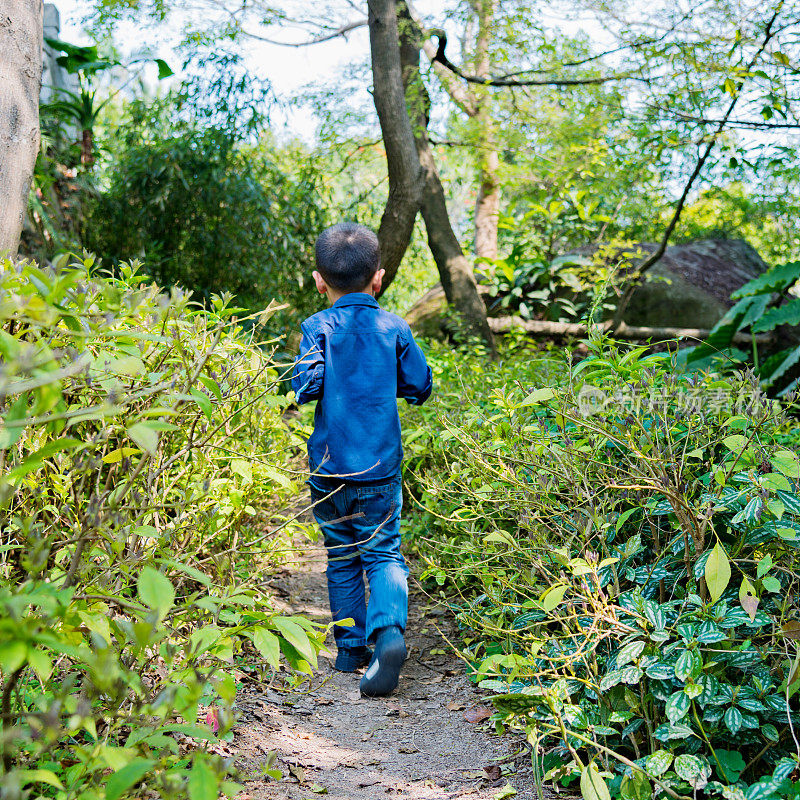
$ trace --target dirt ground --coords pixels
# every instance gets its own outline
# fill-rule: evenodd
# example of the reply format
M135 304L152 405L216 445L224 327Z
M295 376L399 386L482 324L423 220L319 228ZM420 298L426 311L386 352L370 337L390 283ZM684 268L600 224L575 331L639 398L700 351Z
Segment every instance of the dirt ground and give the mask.
M332 670L333 653L322 657L310 693L289 695L247 684L238 701L240 719L230 746L243 777L250 800L306 800L325 797L347 800L373 800L381 798L492 800L539 798L533 782L528 746L517 738L495 735L488 721L468 722L466 717L482 716L484 705L479 691L464 677L463 664L452 657L437 630L452 625L444 609L431 604L423 595L412 595L407 640L409 655L397 690L390 698L362 699L357 686L362 673L344 674ZM268 580L281 599L282 608L321 620L328 620L324 548L312 544L283 573ZM274 766L284 774L279 782L265 776L262 770L271 750L278 754Z

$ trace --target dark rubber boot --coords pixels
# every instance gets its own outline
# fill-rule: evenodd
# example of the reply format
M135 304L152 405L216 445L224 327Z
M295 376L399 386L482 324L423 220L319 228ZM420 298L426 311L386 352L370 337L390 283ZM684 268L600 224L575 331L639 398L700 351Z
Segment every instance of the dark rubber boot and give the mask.
M378 632L375 644L375 653L367 671L360 682L360 690L363 695L369 697L376 697L389 695L397 687L401 668L406 658L407 653L402 631L397 627L393 626L382 629Z

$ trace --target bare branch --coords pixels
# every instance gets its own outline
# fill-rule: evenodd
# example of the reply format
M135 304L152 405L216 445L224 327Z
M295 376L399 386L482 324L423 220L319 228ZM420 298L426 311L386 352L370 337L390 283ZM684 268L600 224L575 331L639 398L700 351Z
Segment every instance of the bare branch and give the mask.
M800 129L800 122L773 122L765 120L729 119L727 127L736 128L742 128L756 130L767 130ZM708 125L719 125L721 120L717 119L693 115L673 109L667 108L657 104L648 106L669 116L685 121Z
M331 32L317 36L302 42L286 42L272 39L244 29L241 29L242 34L254 39L278 46L298 48L325 42L340 37L347 38L347 34L356 29L367 26L367 18L362 18L350 22L343 25L337 29Z
M485 86L504 87L543 86L571 86L576 85L599 84L631 78L630 73L590 78L568 78L550 79L538 78L523 80L507 75L495 77L482 77L466 74L448 59L445 53L447 42L447 36L445 32L438 29L429 31L429 36L436 36L438 40L438 47L431 61L440 64L448 70L469 83Z
M729 104L696 164L684 187L671 219L657 248L637 269L637 274L641 276L661 259L665 252L670 238L678 223L692 187L700 174L718 139L724 130L739 100L742 86L740 82ZM773 28L783 4L782 0L765 28L763 41L743 72L745 75L749 74L776 33ZM623 317L637 284L633 281L619 302L612 323L612 329L617 330L623 323Z

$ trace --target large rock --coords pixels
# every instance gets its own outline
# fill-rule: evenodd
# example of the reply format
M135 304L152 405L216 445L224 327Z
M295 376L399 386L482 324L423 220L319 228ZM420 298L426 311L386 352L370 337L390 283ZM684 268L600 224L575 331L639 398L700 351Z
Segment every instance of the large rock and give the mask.
M406 313L405 318L415 333L426 338L445 338L444 324L447 307L446 297L441 283L437 283L416 301Z
M708 239L669 247L660 261L649 270L647 281L637 288L632 297L624 318L628 325L712 328L733 304L729 296L748 281L765 271L766 265L753 247L744 240ZM638 247L648 254L655 250L656 244L644 243Z
M647 272L647 280L634 292L625 315L625 321L629 326L711 329L733 304L730 294L766 269L766 264L750 244L740 239L709 239L668 247L662 259ZM413 328L423 336L446 336L446 303L441 285L437 284L417 301L405 316ZM653 243L642 243L635 246L637 256L631 258L632 266L641 261L658 246ZM587 246L571 252L590 257L596 250L596 246Z

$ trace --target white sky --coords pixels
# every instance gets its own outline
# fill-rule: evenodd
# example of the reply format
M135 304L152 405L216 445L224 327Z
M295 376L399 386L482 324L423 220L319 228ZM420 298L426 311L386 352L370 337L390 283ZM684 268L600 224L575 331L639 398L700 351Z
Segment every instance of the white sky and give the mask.
M262 76L266 76L278 97L287 100L304 86L324 75L336 75L342 65L365 59L369 51L368 33L365 27L348 34L347 39L341 38L307 47L294 48L253 41L245 46L248 66ZM137 47L144 45L153 47L153 55L162 58L177 72L183 58L172 49L179 39L178 29L161 26L137 30L137 26L127 23L119 27L115 39L122 48L128 42L135 42ZM309 142L314 138L316 124L312 113L308 108L283 106L276 114L271 115L271 127L274 133L297 136ZM87 44L92 41L83 31L81 20L89 11L91 7L87 0L53 0L61 15L61 39L72 43ZM442 0L426 0L426 10L436 11L436 7L444 5ZM365 86L362 97L354 98L360 105L370 100ZM155 77L155 68L145 75ZM303 40L303 34L299 32L295 40ZM353 11L352 18L358 16Z
M245 40L242 50L246 53L246 64L259 76L266 77L278 98L286 101L270 113L270 129L279 137L298 137L310 143L314 141L317 124L310 107L288 103L302 88L324 76L339 76L344 65L367 61L369 53L368 30L364 27L332 40L306 47L283 47L253 40ZM125 51L135 51L139 56L142 47L151 48L150 56L163 58L177 73L184 57L174 50L180 39L180 22L141 28L131 23L122 24L115 30L115 43ZM61 38L71 43L86 44L92 41L83 31L81 20L92 10L93 4L87 0L51 0L59 9L61 16ZM558 20L559 26L573 33L588 29L592 36L602 39L604 35L591 18L572 10ZM446 28L448 0L416 0L417 11ZM364 121L378 129L368 85L359 83L352 86L351 107L368 109L373 118ZM286 30L279 33L286 41L301 41L308 37L307 32ZM342 23L359 17L356 8L347 8L343 2ZM145 77L156 83L155 66L145 70ZM315 0L294 0L295 6L288 1L285 6L297 8L297 2L315 2Z

